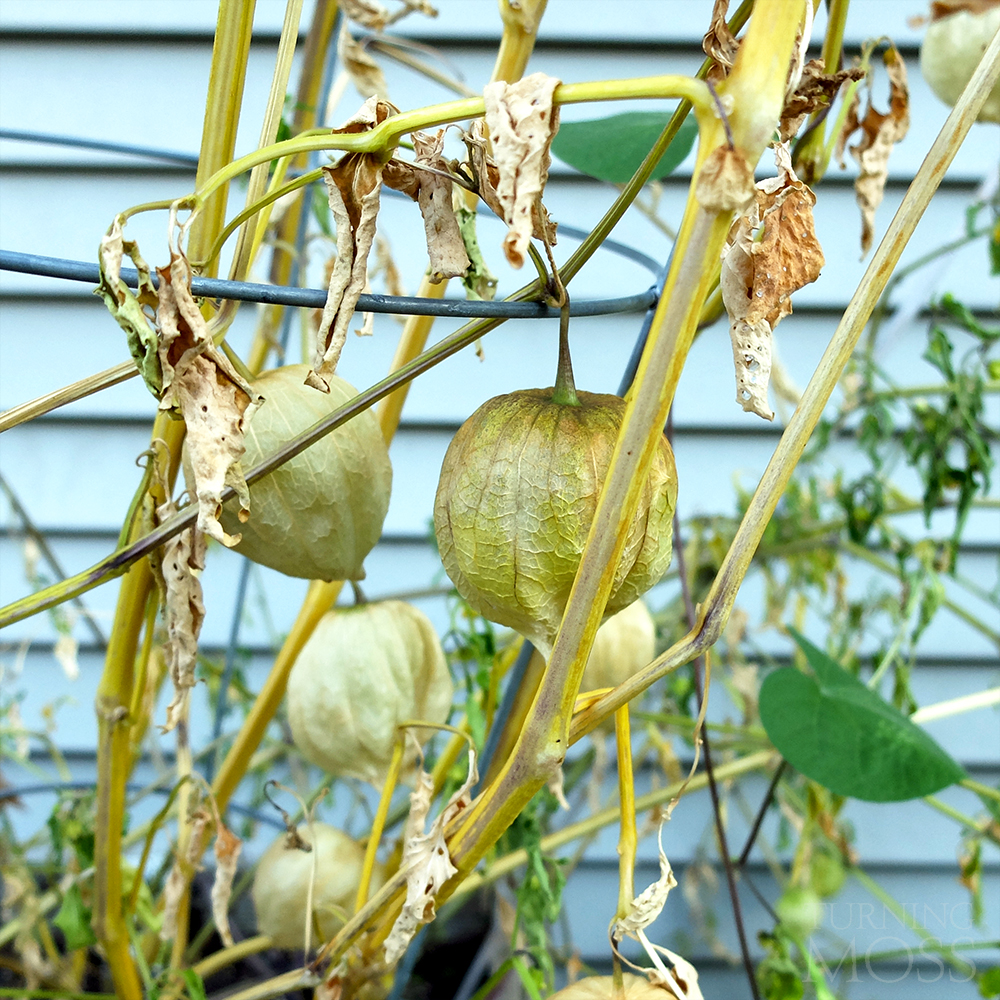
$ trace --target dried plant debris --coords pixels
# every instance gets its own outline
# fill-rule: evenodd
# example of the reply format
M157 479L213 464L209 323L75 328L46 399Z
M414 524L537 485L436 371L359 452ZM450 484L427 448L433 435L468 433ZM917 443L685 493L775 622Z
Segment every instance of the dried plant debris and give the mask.
M728 0L715 0L708 32L704 36L702 46L705 53L714 61L708 73L708 80L715 85L725 79L731 71L739 44L729 28L726 17L728 6Z
M241 536L229 536L219 523L222 490L227 486L235 488L241 508L240 520L249 519L249 492L239 463L244 451L244 431L262 399L238 373L215 346L205 320L190 291L191 268L182 250L172 251L170 266L156 269L160 279L157 319L160 333L158 352L164 380L160 409L178 408L186 423L186 444L193 474L198 511L197 528L230 547L238 543Z
M366 99L374 96L382 100L388 99L388 86L382 69L363 44L353 37L344 24L341 29L338 41L338 57L344 69L350 77L361 96Z
M658 834L660 877L631 902L628 915L616 921L613 932L614 940L620 941L627 936L634 937L655 921L662 911L670 891L678 884L673 874L671 866L662 847L662 822Z
M744 211L754 199L755 193L753 170L743 154L737 149L723 145L718 147L707 157L698 176L695 193L696 200L708 211L721 212Z
M450 167L443 155L445 130L441 129L434 135L417 132L412 133L415 155L413 164L395 160L385 169L383 179L386 185L402 191L418 202L424 222L431 280L436 283L444 279L464 275L471 265L453 203L454 182L447 175Z
M891 45L882 56L890 82L890 109L884 113L875 110L869 94L866 112L863 118L857 117L861 98L857 94L836 143L836 153L840 167L844 167L843 150L856 132L860 131L860 140L849 148L860 169L855 184L856 198L862 215L862 232L861 239L862 257L867 254L873 241L875 213L882 200L888 172L888 160L893 146L906 136L909 125L909 101L905 64L897 49Z
M211 893L211 901L213 917L219 935L225 947L231 947L235 944L229 925L228 912L233 883L243 842L223 824L217 821L217 833L214 848L216 863L216 870Z
M807 62L803 68L797 87L786 101L779 123L779 139L784 142L795 136L809 115L830 107L844 83L856 81L864 78L866 72L860 67L854 67L827 74L822 60L814 59Z
M433 780L421 767L415 790L410 796L410 810L405 829L401 869L406 872L407 894L402 910L385 942L385 961L391 969L403 954L420 926L435 918L435 899L440 889L458 870L451 861L444 835L444 828L471 804L471 789L478 780L475 753L470 747L467 779L451 798L425 834L424 830L433 795Z
M466 291L467 298L474 300L494 300L498 280L488 267L482 253L478 240L476 226L477 213L463 204L459 198L456 211L460 230L467 255L471 263L469 268L462 277L462 283Z
M114 221L109 231L102 239L99 250L100 280L95 293L102 297L112 315L126 333L129 350L147 387L159 399L162 391L163 379L158 352L158 332L155 326L155 312L159 298L152 283L150 267L141 256L136 241L124 241L122 220L119 215ZM139 273L138 295L134 294L121 280L121 267L125 254L130 257Z
M374 31L380 31L412 12L420 13L430 17L436 17L438 12L428 0L401 0L401 6L391 13L386 6L376 0L340 0L340 8L346 18L364 27Z
M334 374L357 303L367 284L367 260L374 240L384 166L377 155L368 153L347 153L333 166L324 168L324 179L327 185L330 208L336 223L337 255L330 277L326 301L316 336L312 368L306 383L324 392L330 391L326 377ZM396 111L391 105L372 97L363 106L359 113L342 127L334 130L334 135L368 131Z
M484 90L486 125L490 135L498 178L495 189L496 198L509 229L503 243L504 253L513 267L521 268L532 233L540 229L544 240L551 245L555 242L555 227L549 221L541 202L550 164L550 144L558 128L558 108L553 105L553 94L559 80L537 72L512 84L500 81L489 84ZM480 179L481 184L491 182L488 170Z
M176 937L179 908L191 878L197 870L202 856L205 837L211 817L208 812L199 809L192 816L188 833L187 849L183 858L175 853L174 862L165 884L163 892L164 905L162 913L162 920L159 933L162 941L169 941Z
M167 637L164 647L164 654L174 689L173 699L168 706L163 732L168 732L187 717L190 690L194 687L199 635L205 615L200 575L204 567L206 544L204 534L193 526L165 542L159 568L162 574L163 599ZM177 512L176 504L171 500L159 506L156 511L158 523L162 523Z
M825 260L814 229L813 212L815 197L810 189L795 176L786 143L774 147L779 176L761 181L757 186L756 197L749 211L734 222L723 256L720 284L723 301L729 316L737 384L737 400L745 410L769 420L774 418L767 400L773 330L779 321L792 311L790 294L817 278Z

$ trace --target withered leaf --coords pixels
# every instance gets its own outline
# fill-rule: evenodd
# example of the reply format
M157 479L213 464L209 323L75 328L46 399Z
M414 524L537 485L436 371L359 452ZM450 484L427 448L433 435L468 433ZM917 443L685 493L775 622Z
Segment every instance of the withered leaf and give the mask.
M719 285L729 318L737 386L737 400L746 412L754 412L770 421L774 415L766 400L772 361L772 333L778 322L791 312L791 294L817 278L825 260L815 232L812 211L816 196L795 176L786 144L781 144L774 150L779 176L759 182L753 206L733 225L724 253ZM759 229L760 239L754 239Z
M344 25L341 29L338 42L338 58L362 97L367 99L373 96L384 100L388 94L387 83L382 69L365 47L354 38Z
M471 804L471 787L478 781L475 753L470 747L467 780L454 794L425 834L424 830L433 795L433 779L421 767L415 790L410 796L410 811L406 822L401 869L406 872L407 892L402 910L385 942L385 961L391 969L406 950L419 926L433 920L435 915L435 899L440 889L457 871L451 860L444 837L444 830L451 820Z
M220 525L221 493L229 485L237 491L242 513L250 510L249 492L239 462L244 452L244 430L262 400L216 347L190 290L191 269L182 251L172 251L170 267L156 269L160 279L157 319L160 331L159 358L164 378L160 409L178 408L186 423L186 445L194 478L198 513L197 528L230 547L238 543L240 536L229 536Z
M232 887L243 842L220 821L217 825L217 831L214 849L216 860L216 870L211 893L211 901L213 917L217 930L225 946L231 948L235 943L229 926L228 911Z
M498 281L489 269L483 256L478 240L476 228L477 213L460 203L457 210L459 226L466 252L471 264L461 279L466 291L467 297L474 300L490 300L494 298Z
M860 167L855 183L856 198L862 215L862 233L861 238L862 256L866 255L873 241L875 213L882 200L888 172L888 160L893 146L906 136L909 125L909 102L905 65L897 49L891 45L882 56L890 82L890 109L884 113L876 111L869 96L866 112L863 119L857 118L858 103L853 104L837 141L836 151L842 165L843 149L856 130L861 129L859 141L850 147L850 153Z
M193 525L164 544L160 568L162 573L167 640L164 644L164 655L173 684L174 696L167 708L167 717L162 732L168 732L188 716L189 692L195 685L198 639L205 615L201 583L199 577L204 565L206 544L204 534ZM157 507L157 519L161 523L177 512L176 504L171 500Z
M932 22L962 11L974 14L981 14L1000 6L1000 0L932 0L930 7L930 18Z
M95 292L103 298L111 314L126 333L129 350L148 389L159 399L162 391L163 379L158 352L158 334L153 321L158 299L152 280L149 266L141 256L136 242L124 240L122 219L116 217L108 233L102 238L99 251L100 279ZM123 257L128 254L139 273L138 295L134 294L120 279Z
M822 60L812 59L805 64L798 86L786 102L781 114L779 125L779 138L783 143L796 135L808 115L830 106L844 83L862 79L866 74L860 66L844 69L832 74L826 74Z
M703 39L702 47L705 53L712 59L714 64L709 71L708 78L713 84L720 82L728 76L734 62L739 43L730 31L727 21L728 0L715 0L709 29Z
M695 192L696 199L708 211L722 212L743 211L754 198L754 183L753 170L740 150L721 145L714 150L706 159L699 174Z
M324 179L327 185L330 208L336 222L337 256L330 277L326 301L316 336L312 370L306 380L308 384L322 391L330 391L325 376L334 375L356 305L367 284L367 260L374 240L384 166L374 153L347 153L333 166L324 168ZM368 100L358 114L335 133L364 131L385 120L394 110L392 106L373 97Z
M163 894L164 904L159 934L162 941L171 941L177 935L177 920L180 904L185 894L185 890L197 868L203 852L203 846L208 824L211 818L205 810L198 810L192 817L186 854L184 858L175 852L174 862L164 887Z
M386 26L389 20L389 13L386 7L375 0L340 0L340 8L346 18L358 24L375 31L380 31Z
M424 223L431 281L436 283L444 279L464 275L470 265L453 202L453 182L446 176L449 166L443 155L445 130L441 129L433 136L419 132L412 133L415 155L413 164L393 159L382 174L385 185L401 191L418 201Z
M488 84L484 90L486 123L493 147L493 156L499 173L496 194L509 230L502 245L507 259L516 268L523 266L526 250L538 222L550 245L556 236L541 206L541 197L548 175L551 141L558 128L558 108L553 105L553 94L559 80L537 72L512 84L499 81Z
M661 913L670 891L678 885L662 846L662 822L658 832L658 841L660 877L631 902L628 915L616 921L613 932L614 939L620 942L626 935L634 937L652 923Z

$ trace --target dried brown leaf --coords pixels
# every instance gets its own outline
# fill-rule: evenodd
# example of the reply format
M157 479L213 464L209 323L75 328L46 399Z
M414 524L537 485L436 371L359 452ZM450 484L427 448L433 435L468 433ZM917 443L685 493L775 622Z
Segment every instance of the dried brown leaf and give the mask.
M344 69L350 77L356 88L363 98L376 97L383 100L387 98L388 92L386 80L382 69L365 47L354 38L344 25L341 29L338 42L338 56Z
M475 752L469 748L469 768L466 782L457 790L426 833L424 832L434 791L432 778L421 767L415 790L410 796L410 810L404 832L404 842L401 869L406 871L407 893L402 910L385 942L385 961L391 969L403 954L420 926L433 920L435 915L435 899L440 889L457 871L451 860L444 837L444 828L471 804L471 788L478 780Z
M905 65L897 49L891 45L882 56L890 82L890 109L884 113L876 111L870 99L863 119L858 118L857 105L853 105L837 142L836 151L841 166L843 150L849 138L860 128L860 139L849 151L860 167L855 183L856 198L862 215L862 233L861 238L862 256L866 255L873 241L875 213L882 200L888 172L888 160L893 146L905 137L909 126L909 101Z
M779 123L779 135L782 142L787 141L797 133L808 115L830 106L844 83L862 79L866 73L859 67L854 67L831 74L825 73L823 60L814 59L805 64L798 87L786 102Z
M389 21L389 13L387 8L376 0L340 0L340 8L346 18L358 24L375 31L381 31Z
M178 408L186 423L186 444L193 474L198 512L197 528L230 547L238 543L241 536L229 536L220 525L221 493L227 485L237 490L243 521L250 505L249 492L239 463L244 451L244 431L261 400L216 347L190 290L191 269L184 253L172 252L169 268L157 268L160 279L157 319L160 328L159 357L164 379L160 409Z
M216 869L211 894L212 913L216 928L225 946L232 947L235 943L229 926L228 911L232 887L243 842L224 825L218 822L214 850L216 861Z
M695 194L697 200L706 210L718 212L743 211L753 200L755 192L753 170L740 150L722 145L715 149L707 158L699 174Z
M658 841L660 877L632 901L628 915L616 921L613 932L614 939L619 942L626 936L635 937L653 922L660 915L670 891L678 885L662 847L662 822L658 832Z
M558 128L558 109L551 100L559 80L537 72L512 84L499 81L487 85L484 91L486 124L490 134L494 158L499 174L496 193L509 229L503 243L504 252L511 265L518 268L524 265L526 249L538 224L551 245L555 240L554 227L549 224L541 201L550 163L550 144Z
M206 545L204 534L193 526L170 539L164 546L160 568L162 573L167 640L164 644L164 655L173 684L174 694L168 708L163 732L169 732L187 716L190 690L194 687L199 635L205 615L200 575L204 562ZM176 503L169 501L157 508L157 520L162 523L176 512Z
M177 935L177 919L180 905L184 897L186 888L197 869L203 852L204 840L211 817L206 811L199 810L192 816L187 849L184 859L175 854L174 863L166 881L163 892L164 903L159 934L162 941L171 941Z
M330 391L325 376L334 375L358 299L367 285L367 260L374 239L384 165L375 154L349 152L331 167L324 168L324 178L328 191L330 207L336 223L337 255L330 277L327 298L316 335L312 370L306 383L323 391ZM386 119L395 109L373 97L368 100L357 115L336 132L341 133L364 131Z
M737 400L746 412L754 412L766 419L774 419L766 398L772 363L772 333L778 322L791 312L791 294L817 278L824 262L822 250L815 234L812 211L816 196L797 178L792 168L787 147L783 143L774 151L779 174L757 184L755 203L733 226L724 253L720 277L720 290L729 318L737 386ZM754 239L760 229L760 239Z
M722 81L728 76L734 62L739 43L735 38L729 28L726 17L728 6L728 0L715 0L713 8L709 30L704 37L702 45L704 52L715 62L708 74L708 79L714 84Z
M429 257L429 270L433 282L465 274L470 264L453 205L453 182L437 173L420 171L418 201L423 218ZM425 166L447 172L448 166L443 156L445 129L440 129L433 137L416 131L412 136L417 166Z
M648 971L649 980L652 984L663 987L677 1000L704 1000L703 992L700 990L698 973L693 965L682 957L664 947L656 945L654 950L666 956L673 967L669 970L657 967Z

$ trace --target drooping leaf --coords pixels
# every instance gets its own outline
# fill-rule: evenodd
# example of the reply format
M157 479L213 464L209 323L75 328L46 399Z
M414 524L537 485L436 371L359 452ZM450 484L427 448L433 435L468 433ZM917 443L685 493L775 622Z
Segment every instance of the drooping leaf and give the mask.
M811 676L793 668L782 668L767 676L760 693L760 716L769 737L786 759L800 772L838 794L875 802L902 801L931 794L966 777L962 768L930 736L793 629L787 629L803 651L813 672Z
M629 181L672 117L672 111L657 112L630 112L588 121L563 123L552 144L552 152L567 164L592 177L614 183L625 183ZM692 118L687 118L654 168L650 179L659 180L671 174L689 154L697 133L697 126Z
M91 928L91 909L84 904L79 886L74 882L66 892L57 915L53 918L53 922L63 933L68 951L88 947L96 942L96 938Z

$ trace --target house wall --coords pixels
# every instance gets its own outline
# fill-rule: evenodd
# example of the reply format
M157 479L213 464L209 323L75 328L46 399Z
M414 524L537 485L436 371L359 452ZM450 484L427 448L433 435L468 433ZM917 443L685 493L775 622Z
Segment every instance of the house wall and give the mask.
M0 7L0 125L197 152L216 7L208 0L4 0ZM0 471L69 575L110 552L140 475L133 461L147 446L155 403L135 379L5 433L0 441ZM382 540L367 562L366 593L373 597L436 586L444 579L427 527L441 459L455 429L490 394L551 383L556 351L556 323L511 321L483 339L483 360L467 349L414 383L393 448L394 490ZM133 204L179 195L193 188L194 169L121 154L0 140L0 244L6 249L93 261L99 238L117 211ZM710 6L707 0L550 0L530 70L542 69L567 81L694 71ZM8 408L127 358L122 333L86 284L4 272L0 274L0 408ZM968 927L968 896L957 881L958 827L920 801L892 807L850 803L860 862L934 937L995 942L1000 932L1000 869L996 850L987 847L987 917L982 928ZM752 487L766 464L788 414L767 425L735 405L727 330L717 323L696 342L673 411L682 516L734 511L733 480ZM45 614L7 628L1 638L3 700L18 693L24 727L43 731L55 720L52 737L77 780L93 776L96 725L91 707L103 657L83 619L76 620L78 676L70 679L53 654L58 632ZM804 386L861 275L852 163L823 182L815 215L827 262L821 281L802 290L778 334L779 355L796 383ZM860 960L849 997L975 997L975 985L954 983L927 958L871 972L863 952L915 946L918 940L857 884L851 882L824 917L839 949L853 940ZM879 239L947 112L924 85L916 63L920 33L905 21L918 5L895 0L854 0L847 26L848 46L884 32L896 38L907 61L913 106L911 135L892 155L886 197L876 219ZM924 636L912 686L921 705L981 689L997 682L997 648L961 619L942 611ZM500 27L493 0L440 0L438 21L408 18L398 31L436 48L475 91L488 79ZM962 232L965 208L983 184L997 183L997 127L975 126L901 259L904 265ZM566 889L571 938L586 963L608 965L606 930L618 886L614 834L607 830L589 849ZM288 629L307 585L255 567L239 639L251 688L264 681L278 638ZM631 315L574 320L573 345L577 384L591 391L614 392L642 318ZM896 306L949 291L975 310L996 312L999 288L980 242L957 251L899 287ZM927 726L975 778L995 786L1000 768L995 712L984 711ZM259 0L237 152L253 149L285 5ZM203 578L208 612L200 644L206 656L220 658L229 639L241 558L214 546ZM545 200L554 219L586 230L601 217L617 193L556 163ZM713 852L709 801L703 792L679 806L664 838L672 863L682 875ZM412 205L386 197L380 219L408 293L416 290L423 268L423 229ZM579 276L574 289L581 298L643 291L655 276L633 261L601 250ZM398 323L380 315L372 339L350 338L340 372L361 389L384 376L394 351ZM899 384L912 385L935 380L922 355L927 323L913 310L897 326L881 360ZM988 591L996 586L999 546L995 510L970 515L959 570ZM23 525L5 497L0 497L0 604L29 592ZM745 996L741 972L697 939L691 948L706 996ZM451 98L444 88L388 63L389 95L403 108ZM613 237L661 262L669 255L669 239L638 212L630 211ZM148 260L159 263L165 251L163 216L148 215L128 223ZM656 929L656 939L669 944L693 925L689 902L676 894ZM715 912L724 949L734 953L735 939L722 884L700 888L700 904ZM500 224L484 218L479 232L506 294L524 280L500 263ZM677 221L685 199L690 161L663 185L661 216ZM107 633L119 584L113 581L84 595L82 602ZM1000 619L990 598L975 599L946 581L949 595L997 629ZM22 832L40 827L53 798L38 794L12 819ZM238 350L250 344L255 309L243 306L230 337ZM206 702L198 701L193 722L194 746L208 741L213 720ZM762 580L751 574L739 602L754 618L762 603ZM751 937L771 924L752 894L743 891ZM642 842L639 885L655 878L655 837ZM787 655L789 646L772 630L754 634L762 654ZM444 632L449 611L442 597L418 600ZM950 789L940 797L965 812L978 811L970 793ZM567 107L566 121L621 111L621 107ZM34 771L4 762L5 777L16 784L39 781ZM752 779L742 785L743 800L753 812L766 784ZM345 119L361 101L350 87L329 120ZM830 460L858 466L847 439L834 444ZM772 900L778 890L762 861L751 872ZM747 825L733 799L731 844L740 844ZM34 741L31 765L53 776L42 742ZM873 570L852 565L852 587L873 586ZM722 695L711 710L718 720L737 713ZM649 601L661 607L676 591L663 583ZM321 284L322 255L314 255L310 284ZM917 535L924 529L918 515L900 524ZM139 777L158 773L153 753ZM991 422L1000 425L995 395L989 400ZM458 324L439 320L435 338ZM243 192L234 185L229 206L239 205Z

